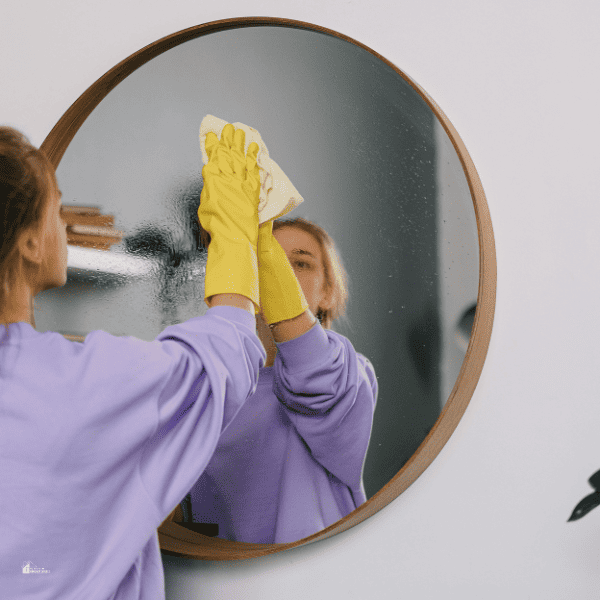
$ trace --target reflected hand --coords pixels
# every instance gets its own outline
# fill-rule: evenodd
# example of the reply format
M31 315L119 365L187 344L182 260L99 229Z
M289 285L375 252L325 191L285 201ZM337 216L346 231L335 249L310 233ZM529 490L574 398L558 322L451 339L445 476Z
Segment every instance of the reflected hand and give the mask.
M260 298L261 306L265 321L269 325L294 318L305 312L309 308L301 287L289 262L285 252L273 235L273 221L268 221L259 227L258 234L258 258Z

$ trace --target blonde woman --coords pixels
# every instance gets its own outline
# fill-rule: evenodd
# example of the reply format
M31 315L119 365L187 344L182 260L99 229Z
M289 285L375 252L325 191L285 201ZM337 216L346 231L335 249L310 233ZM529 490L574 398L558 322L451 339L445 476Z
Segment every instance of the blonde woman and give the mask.
M352 511L366 500L362 477L363 467L370 437L377 390L377 380L371 363L355 350L347 338L329 329L333 320L344 313L347 297L346 276L331 237L319 226L304 219L294 219L261 226L258 248L261 313L258 319L258 334L267 352L267 360L260 372L257 389L223 432L212 459L182 505L186 518L194 522L218 524L219 537L236 541L260 543L287 543L306 537L332 524ZM308 325L292 339L282 339L279 312L297 304L295 312L303 310L302 317Z

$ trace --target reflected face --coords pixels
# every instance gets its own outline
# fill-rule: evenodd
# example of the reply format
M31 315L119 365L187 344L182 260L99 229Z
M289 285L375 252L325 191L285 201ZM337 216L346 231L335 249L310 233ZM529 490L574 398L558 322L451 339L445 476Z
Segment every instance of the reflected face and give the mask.
M40 291L56 287L62 287L67 282L67 241L66 224L61 215L61 200L62 194L54 180L50 187L50 193L47 199L42 218L42 242L43 258L40 271L39 286Z
M328 309L327 300L328 293L322 252L319 242L309 233L294 227L284 227L274 231L274 236L285 252L303 291L312 313L316 315L319 308Z

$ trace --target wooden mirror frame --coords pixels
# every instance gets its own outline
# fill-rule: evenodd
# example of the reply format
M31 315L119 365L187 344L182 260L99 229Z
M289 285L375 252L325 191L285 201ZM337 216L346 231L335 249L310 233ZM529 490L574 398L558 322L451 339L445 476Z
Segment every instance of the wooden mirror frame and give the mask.
M246 17L211 22L186 29L165 37L141 49L118 64L102 76L79 97L64 114L43 142L41 148L57 169L67 147L88 116L110 91L135 70L157 56L182 43L211 33L238 28L265 26L289 27L327 34L351 43L365 50L390 67L412 87L432 110L450 139L458 155L468 183L475 212L479 242L479 280L477 306L470 340L460 372L449 398L434 425L416 451L395 476L380 490L354 511L332 525L306 538L285 544L258 544L228 541L201 535L171 521L165 521L159 528L159 540L162 551L172 555L205 560L231 560L251 558L269 554L321 540L346 530L379 511L407 489L431 463L451 436L466 409L480 376L490 341L495 307L496 283L496 263L494 237L489 210L481 183L473 163L460 137L446 116L424 90L397 67L368 47L345 35L313 24L287 19L260 17Z

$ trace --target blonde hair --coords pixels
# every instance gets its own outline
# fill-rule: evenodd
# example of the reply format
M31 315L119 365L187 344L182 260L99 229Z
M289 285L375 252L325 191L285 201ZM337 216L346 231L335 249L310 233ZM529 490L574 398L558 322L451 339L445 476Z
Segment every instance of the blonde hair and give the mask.
M303 218L297 218L277 220L273 222L273 231L288 227L297 228L313 236L320 246L323 259L323 264L329 302L327 308L319 308L316 315L323 327L330 328L333 321L345 314L348 297L348 279L347 274L332 238L323 228L316 224Z

